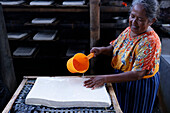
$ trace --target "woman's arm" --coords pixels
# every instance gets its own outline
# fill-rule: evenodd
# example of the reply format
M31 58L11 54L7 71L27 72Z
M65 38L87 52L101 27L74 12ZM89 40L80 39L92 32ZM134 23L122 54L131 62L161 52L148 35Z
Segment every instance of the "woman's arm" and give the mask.
M130 71L122 73L117 74L105 75L100 75L93 77L92 77L88 80L84 82L84 85L85 87L94 89L98 87L100 87L104 85L104 83L117 83L122 82L133 81L142 79L143 75L147 74L146 73L146 70L142 70L144 71Z
M111 55L112 55L113 47L114 46L110 45L106 47L94 47L90 50L91 54L93 52L94 53L94 57L95 57L100 54Z

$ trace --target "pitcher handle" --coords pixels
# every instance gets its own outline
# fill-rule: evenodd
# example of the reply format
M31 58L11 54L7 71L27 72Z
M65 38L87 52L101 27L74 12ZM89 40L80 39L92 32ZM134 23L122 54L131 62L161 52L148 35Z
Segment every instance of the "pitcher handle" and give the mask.
M94 57L94 53L90 53L87 57L89 59L90 59Z

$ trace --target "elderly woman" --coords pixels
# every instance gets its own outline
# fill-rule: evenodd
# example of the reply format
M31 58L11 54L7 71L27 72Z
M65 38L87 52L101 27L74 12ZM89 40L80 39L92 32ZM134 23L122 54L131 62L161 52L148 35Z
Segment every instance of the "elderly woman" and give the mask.
M161 50L161 45L159 37L156 33L151 26L156 20L158 9L158 2L155 0L133 0L132 6L129 18L129 26L119 35L117 39L111 42L109 46L105 47L93 47L90 52L94 52L96 56L100 54L112 55L113 56L111 64L115 71L115 74L105 75L98 75L89 79L83 83L85 87L94 89L101 86L105 83L115 83L114 86L118 101L123 112L124 113L152 113L153 106L158 89L159 85L159 72L158 74L160 58Z

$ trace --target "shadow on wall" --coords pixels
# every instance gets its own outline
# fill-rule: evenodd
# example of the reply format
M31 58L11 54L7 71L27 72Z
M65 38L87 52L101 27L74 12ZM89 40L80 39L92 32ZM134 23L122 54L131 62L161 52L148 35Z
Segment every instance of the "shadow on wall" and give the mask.
M12 59L10 52L8 41L6 27L4 19L3 12L1 5L0 3L0 112L1 112L9 100L11 96L14 92L15 91L17 86L16 81Z

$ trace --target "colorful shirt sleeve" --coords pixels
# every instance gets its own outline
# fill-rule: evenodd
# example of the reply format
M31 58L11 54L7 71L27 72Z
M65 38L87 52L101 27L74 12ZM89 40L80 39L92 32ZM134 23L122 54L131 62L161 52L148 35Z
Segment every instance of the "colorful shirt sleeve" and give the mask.
M160 53L156 51L159 51L158 47L157 49L158 46L155 40L152 40L155 38L151 37L147 37L143 39L138 43L138 44L135 49L135 59L132 69L132 71L135 71L148 70L150 73L151 69L154 69L155 63L157 63L156 59L160 59L159 58L155 58L155 57L159 57L159 55L155 55ZM152 70L153 73L154 70ZM150 74L152 74L151 72Z

